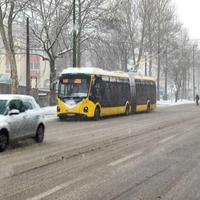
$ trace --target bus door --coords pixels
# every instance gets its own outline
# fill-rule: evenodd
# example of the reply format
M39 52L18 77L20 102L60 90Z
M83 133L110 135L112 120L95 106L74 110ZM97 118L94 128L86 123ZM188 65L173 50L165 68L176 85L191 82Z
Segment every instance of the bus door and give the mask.
M91 88L91 92L90 92L91 94L90 99L95 103L99 102L101 105L102 97L102 80L101 76L95 76L92 80Z

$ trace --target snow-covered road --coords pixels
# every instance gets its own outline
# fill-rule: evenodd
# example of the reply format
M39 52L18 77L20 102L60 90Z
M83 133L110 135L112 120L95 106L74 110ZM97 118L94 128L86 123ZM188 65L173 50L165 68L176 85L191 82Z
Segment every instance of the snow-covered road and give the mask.
M170 100L166 101L162 100L158 101L157 100L157 105L158 109L160 107L166 107L175 106L187 104L194 104L194 101L186 100L180 100L177 102L176 103L173 99L172 101ZM45 107L41 108L43 113L44 113L45 117L47 121L52 120L56 118L57 118L56 111L56 109L57 111L56 106L48 106L50 107Z
M25 141L15 145L0 155L1 162L0 171L0 200L56 200L81 200L111 200L134 200L138 199L149 200L161 199L166 200L188 200L199 199L200 195L199 187L200 181L200 161L199 144L200 146L199 122L200 108L193 105L181 105L159 108L156 112L125 116L113 117L105 120L95 121L71 121L61 122L58 120L47 121L45 140L43 144L36 144L31 140Z

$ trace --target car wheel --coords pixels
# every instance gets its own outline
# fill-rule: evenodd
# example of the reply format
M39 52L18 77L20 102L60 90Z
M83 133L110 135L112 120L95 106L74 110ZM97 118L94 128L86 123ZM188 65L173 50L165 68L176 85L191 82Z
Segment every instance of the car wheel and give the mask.
M1 152L5 151L8 145L8 136L6 134L2 133L0 133L0 152Z
M96 121L100 120L100 108L98 106L95 110L94 115L94 120Z
M35 139L37 143L42 143L44 139L44 128L41 124L37 129Z

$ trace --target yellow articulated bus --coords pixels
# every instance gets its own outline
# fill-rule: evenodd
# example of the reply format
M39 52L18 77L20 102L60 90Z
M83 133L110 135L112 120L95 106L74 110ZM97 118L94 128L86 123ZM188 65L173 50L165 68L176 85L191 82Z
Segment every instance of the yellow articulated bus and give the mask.
M68 68L62 72L59 81L58 93L57 108L57 116L62 120L68 117L73 117L75 116L87 118L92 118L96 120L100 119L100 117L123 114L127 115L131 113L138 112L149 112L156 109L156 87L154 79L147 77L142 77L136 76L132 73L118 72L114 72L107 71L97 68Z

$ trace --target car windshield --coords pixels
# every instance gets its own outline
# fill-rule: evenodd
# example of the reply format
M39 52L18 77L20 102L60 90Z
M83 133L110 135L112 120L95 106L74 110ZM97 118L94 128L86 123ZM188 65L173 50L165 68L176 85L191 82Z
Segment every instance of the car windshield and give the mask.
M5 113L6 109L7 100L0 100L0 115L3 115Z
M89 80L86 78L64 78L60 81L59 90L59 96L65 98L83 98L87 97L88 92L89 88Z

